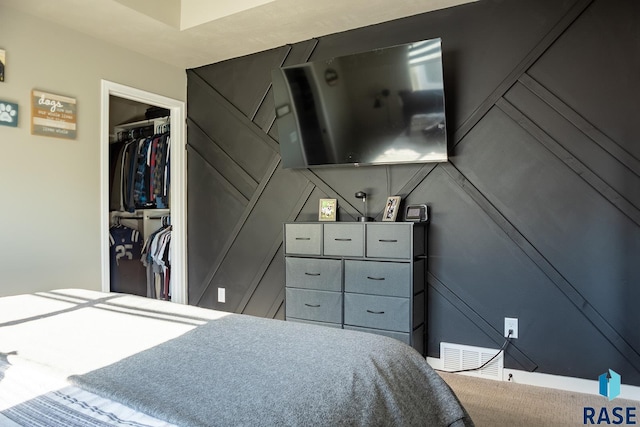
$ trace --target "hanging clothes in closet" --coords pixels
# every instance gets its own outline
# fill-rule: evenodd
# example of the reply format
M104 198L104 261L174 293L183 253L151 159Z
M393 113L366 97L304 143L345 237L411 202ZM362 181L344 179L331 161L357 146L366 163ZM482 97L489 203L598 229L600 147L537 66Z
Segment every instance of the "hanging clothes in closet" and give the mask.
M142 263L146 268L146 296L152 298L167 300L171 300L172 291L171 286L171 234L172 228L169 222L169 217L163 217L161 228L155 232L151 234L145 242L142 251Z
M109 232L110 246L110 290L113 292L119 292L144 296L146 295L146 273L140 262L141 260L143 243L139 231L134 229L120 224L119 219L116 224L110 227Z
M118 141L110 145L110 210L133 212L138 209L168 208L170 196L170 134L168 125L155 126L151 125L131 129L118 135Z

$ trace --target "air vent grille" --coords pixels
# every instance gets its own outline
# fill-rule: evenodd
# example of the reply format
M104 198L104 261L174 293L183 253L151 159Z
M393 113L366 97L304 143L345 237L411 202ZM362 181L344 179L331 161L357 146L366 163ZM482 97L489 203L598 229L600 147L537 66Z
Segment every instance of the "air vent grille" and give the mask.
M443 361L443 369L447 371L456 371L476 368L484 364L498 353L499 350L441 342L440 354ZM502 380L504 365L503 353L498 356L483 369L465 372L468 375Z

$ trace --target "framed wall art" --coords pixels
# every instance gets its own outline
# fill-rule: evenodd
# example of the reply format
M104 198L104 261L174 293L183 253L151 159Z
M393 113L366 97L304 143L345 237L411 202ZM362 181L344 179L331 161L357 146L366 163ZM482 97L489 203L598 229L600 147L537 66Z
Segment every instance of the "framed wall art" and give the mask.
M6 57L6 52L4 49L0 49L0 82L4 82L5 80Z
M31 101L31 134L36 135L54 137L66 139L75 139L77 132L77 112L76 99L65 96L48 93L37 90L32 90Z
M0 100L0 126L17 127L18 123L18 104L6 101Z

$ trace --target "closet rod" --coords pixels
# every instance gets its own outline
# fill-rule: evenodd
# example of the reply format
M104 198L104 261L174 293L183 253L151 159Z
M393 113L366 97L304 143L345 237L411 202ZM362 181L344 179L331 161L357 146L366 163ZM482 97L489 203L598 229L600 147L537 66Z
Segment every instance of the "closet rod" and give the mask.
M170 219L170 215L161 215L157 216L149 216L148 219L164 219L162 218L169 217Z
M143 219L146 217L142 216L127 216L115 215L112 217L122 219ZM149 216L146 218L155 220L159 219L163 219L165 217L171 217L168 215L163 215L159 216Z
M146 217L142 216L131 216L117 215L113 215L114 218L127 219L143 219ZM166 217L170 217L170 215L156 215L154 216L147 216L148 219L161 219Z

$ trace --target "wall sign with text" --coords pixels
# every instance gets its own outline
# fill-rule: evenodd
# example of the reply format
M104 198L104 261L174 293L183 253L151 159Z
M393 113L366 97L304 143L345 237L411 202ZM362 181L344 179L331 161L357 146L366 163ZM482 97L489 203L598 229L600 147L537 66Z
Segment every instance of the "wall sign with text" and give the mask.
M47 136L68 139L75 139L77 132L77 110L76 99L64 96L52 94L33 89L31 99L31 110L32 114L31 133L35 135Z

